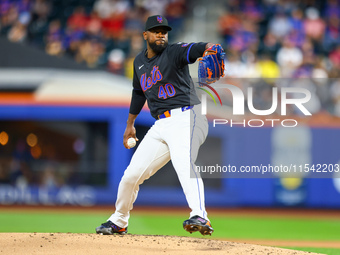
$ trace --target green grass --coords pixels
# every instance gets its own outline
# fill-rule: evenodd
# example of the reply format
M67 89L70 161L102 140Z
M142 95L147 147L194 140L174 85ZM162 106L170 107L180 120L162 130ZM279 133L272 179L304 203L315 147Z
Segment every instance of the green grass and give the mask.
M219 216L210 217L215 230L213 238L228 239L250 239L305 240L313 240L320 241L324 240L335 241L340 241L340 220L314 219L269 218L253 217L238 217L229 215L225 217ZM106 221L109 215L101 213L89 212L85 213L69 212L60 212L56 213L48 212L28 212L8 211L0 212L0 232L60 232L83 233L94 233L94 229L101 223ZM148 214L137 212L132 212L129 224L129 233L135 234L152 235L170 235L200 237L200 235L195 234L191 235L182 229L182 222L186 219L187 215L175 214ZM333 255L340 254L340 249L308 248L299 248L293 247L296 249Z
M219 238L267 239L294 240L336 240L340 241L340 220L335 220L295 219L279 218L239 217L232 216L224 217L219 216L210 218L215 229L214 237ZM95 227L99 224L106 221L109 215L91 213L56 213L46 212L42 213L34 212L0 212L0 232L64 232L87 233L93 233ZM159 235L172 235L191 236L182 230L182 222L186 219L186 215L159 215L153 214L149 215L136 213L132 213L129 225L129 232L136 234Z
M297 219L279 218L239 217L228 217L224 218L220 217L214 217L212 220L213 224L218 227L222 231L216 231L216 237L248 238L251 239L272 239L295 240L340 240L340 220L331 220L321 219L317 220L313 219Z
M321 220L309 219L290 219L284 218L274 219L268 218L270 219L255 217L229 217L211 217L212 224L215 229L214 237L221 238L265 239L296 240L329 240L340 241L340 221L320 219ZM185 217L181 218L174 216L161 216L156 215L146 216L134 215L130 221L131 231L137 234L142 234L146 232L150 234L184 235L181 226L182 222ZM164 224L164 217L166 217L166 222L167 228L163 228Z
M0 232L60 232L83 233L93 233L95 226L99 223L106 220L103 216L99 215L83 214L78 215L74 213L35 213L31 212L19 213L18 212L8 213L7 212L3 213L0 212Z

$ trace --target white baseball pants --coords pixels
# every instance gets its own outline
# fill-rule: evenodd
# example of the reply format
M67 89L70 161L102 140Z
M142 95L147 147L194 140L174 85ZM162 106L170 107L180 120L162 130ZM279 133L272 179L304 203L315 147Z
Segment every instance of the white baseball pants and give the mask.
M109 219L118 226L124 228L128 226L128 222L133 205L137 197L139 189L139 185L154 174L171 159L173 165L178 177L186 198L188 204L191 210L190 217L197 215L208 220L207 213L205 209L204 188L202 180L195 171L195 163L200 145L205 141L208 131L208 123L206 117L200 113L200 105L199 105L183 112L181 108L171 110L171 117L157 120L147 133L135 152L128 167L125 171L119 185L116 203L116 211Z

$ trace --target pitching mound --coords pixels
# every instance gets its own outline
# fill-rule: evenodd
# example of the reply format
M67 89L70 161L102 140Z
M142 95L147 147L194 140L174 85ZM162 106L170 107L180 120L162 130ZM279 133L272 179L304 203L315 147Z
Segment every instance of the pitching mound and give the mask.
M84 254L88 255L107 254L133 255L156 254L186 254L210 254L251 254L255 255L260 254L290 255L317 254L315 253L296 251L285 249L223 241L208 239L171 236L154 236L128 235L122 236L118 235L110 236L106 236L94 234L54 233L0 233L0 254L38 254L47 255L51 254L55 255L59 254L66 255Z

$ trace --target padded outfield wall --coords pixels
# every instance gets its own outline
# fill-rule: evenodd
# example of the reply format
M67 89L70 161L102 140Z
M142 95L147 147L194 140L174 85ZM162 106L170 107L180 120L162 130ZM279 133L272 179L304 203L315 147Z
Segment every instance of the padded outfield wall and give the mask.
M77 182L50 187L42 186L38 183L26 185L14 185L2 180L0 186L0 204L73 204L87 206L99 204L114 204L120 179L132 155L133 150L126 150L122 144L122 138L125 128L128 111L127 106L102 106L62 105L16 105L0 105L0 127L7 123L18 121L65 123L70 122L106 122L107 142L107 159L105 181L105 185L82 182ZM280 162L280 157L288 157L312 164L338 164L340 160L339 146L340 136L339 128L331 127L303 127L297 135L284 132L278 128L265 127L256 129L247 127L235 127L231 128L225 126L213 127L211 121L209 135L206 142L201 148L197 164L207 164L211 162L238 167L249 165L268 165ZM301 207L340 208L340 189L339 178L298 178L288 180L280 178L229 178L205 178L206 188L206 206L228 207L249 206L297 206ZM136 205L142 205L186 206L186 202L184 196L172 167L170 164L141 186ZM146 110L142 112L135 123L143 132L138 134L140 139L147 129L154 121ZM216 152L214 159L210 159L211 151ZM280 143L280 139L284 141L291 141L287 143Z

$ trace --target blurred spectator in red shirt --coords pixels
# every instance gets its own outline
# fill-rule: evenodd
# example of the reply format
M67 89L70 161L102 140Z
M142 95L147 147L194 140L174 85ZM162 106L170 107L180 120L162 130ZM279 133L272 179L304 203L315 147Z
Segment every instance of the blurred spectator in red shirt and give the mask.
M306 11L306 19L304 22L304 31L306 35L315 41L321 41L322 38L324 34L326 26L325 27L325 23L319 16L319 12L316 8L312 7L308 7Z
M335 68L340 69L340 45L337 45L336 49L330 53L329 57L331 61Z
M123 13L119 14L111 13L110 17L109 17L106 19L104 19L102 24L103 26L103 31L106 36L115 38L119 36L122 31L123 31L125 22L125 14Z
M95 11L93 11L90 15L90 16L87 23L86 32L91 36L101 36L102 30L102 21L97 12Z
M86 14L84 7L80 6L79 6L77 7L76 7L72 15L68 18L67 22L67 26L76 29L85 30L88 23L89 19Z

